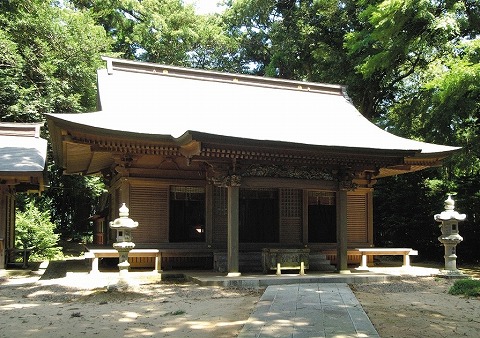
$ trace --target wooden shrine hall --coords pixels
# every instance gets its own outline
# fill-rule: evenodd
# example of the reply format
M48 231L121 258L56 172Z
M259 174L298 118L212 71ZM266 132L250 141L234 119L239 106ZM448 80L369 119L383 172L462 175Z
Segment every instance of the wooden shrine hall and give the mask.
M118 208L125 202L132 218L140 224L132 233L136 248L157 249L161 252L163 269L185 268L213 269L233 275L265 268L265 253L293 250L296 255L308 254L310 270L324 267L323 258L337 264L337 271L346 271L348 262L361 257L348 254L352 248L373 246L372 190L375 183L380 178L437 166L457 148L420 142L395 136L377 127L361 115L348 99L342 86L304 82L191 69L110 58L104 58L107 68L98 70L98 111L89 113L46 115L56 163L65 169L65 174L102 175L108 183L110 200L107 214L96 222L96 246L112 247L115 238L107 223L118 216Z
M41 193L45 188L46 178L47 140L40 137L40 130L44 123L18 123L0 122L0 129L0 269L6 268L9 263L15 263L17 257L22 259L22 267L26 266L28 262L28 253L26 248L21 249L15 247L15 221L16 193L23 192Z

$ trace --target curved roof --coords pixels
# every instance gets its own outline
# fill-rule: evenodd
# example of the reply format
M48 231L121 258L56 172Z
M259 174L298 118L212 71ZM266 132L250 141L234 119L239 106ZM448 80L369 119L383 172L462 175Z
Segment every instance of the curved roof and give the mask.
M414 150L425 154L451 151L458 148L421 142L396 136L381 129L365 118L349 101L342 93L342 87L271 79L270 84L255 83L256 77L251 76L231 75L229 79L215 79L216 72L195 71L189 76L175 74L173 67L164 67L167 71L155 71L156 65L152 65L151 71L136 72L131 70L116 69L109 73L107 69L98 70L98 83L101 111L92 113L76 114L56 114L57 118L91 127L135 133L157 135L169 135L174 138L178 138L190 131L247 139L277 141L313 145L356 148L395 150ZM295 87L283 87L284 83L293 84ZM122 61L129 65L136 63L129 61ZM108 61L123 62L117 60L107 59Z
M47 141L41 138L37 138L13 136L0 136L0 174L6 172L12 173L37 172L43 172L46 160Z
M33 183L37 182L39 185L36 189L43 190L43 178L47 154L47 140L40 138L39 131L43 123L0 123L0 177L8 183L14 184L22 183Z
M100 133L120 135L177 142L183 139L213 135L229 138L258 141L257 145L264 141L295 146L329 147L351 151L359 149L376 153L396 151L417 157L444 157L459 148L416 141L396 136L376 126L368 120L352 105L341 86L266 78L235 74L230 74L108 58L104 58L107 62L107 69L98 70L99 111L79 114L54 114L46 116L50 123L80 126Z

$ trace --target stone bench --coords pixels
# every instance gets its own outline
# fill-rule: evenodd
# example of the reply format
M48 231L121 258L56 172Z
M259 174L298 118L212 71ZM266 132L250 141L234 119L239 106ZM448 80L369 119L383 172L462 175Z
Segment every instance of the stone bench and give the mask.
M98 263L100 258L110 258L119 257L118 251L114 249L89 249L85 254L85 259L92 259L92 264L91 273L99 272ZM132 257L155 257L155 265L154 272L161 272L161 252L157 249L132 249L127 256Z
M418 255L418 251L410 248L358 248L355 250L358 250L362 256L361 261L361 265L356 270L368 270L367 260L367 256L386 255L403 255L403 263L402 267L406 268L410 267L410 255Z
M276 270L276 275L281 275L281 270L300 270L300 275L305 275L305 269L309 269L309 257L310 249L293 249L271 248L264 248L262 251L262 264L264 273L266 273L270 270Z

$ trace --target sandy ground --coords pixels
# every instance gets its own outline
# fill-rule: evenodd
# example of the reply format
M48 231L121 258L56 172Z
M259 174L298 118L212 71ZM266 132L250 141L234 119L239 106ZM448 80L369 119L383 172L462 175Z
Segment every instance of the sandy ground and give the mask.
M43 276L16 276L0 278L0 337L106 337L235 337L240 331L259 298L263 290L243 290L214 287L203 287L179 280L161 281L159 276L149 272L133 273L137 277L130 281L131 286L128 291L115 289L118 283L118 273L102 274L96 278L80 272L61 274L63 266L54 269L53 273L48 270Z
M197 337L236 337L264 290L244 290L213 287L202 287L179 280L162 280L156 275L149 273L137 273L129 291L116 290L118 274L105 273L95 279L78 269L78 261L52 262L43 275L24 275L0 277L0 337ZM480 337L480 300L448 295L448 290L454 280L435 277L399 277L395 281L384 283L355 284L351 287L379 333L381 337Z
M480 300L471 298L449 295L448 291L454 280L435 277L417 277L403 279L386 283L354 284L351 288L380 335L380 337L408 337L412 338L437 337L480 337Z

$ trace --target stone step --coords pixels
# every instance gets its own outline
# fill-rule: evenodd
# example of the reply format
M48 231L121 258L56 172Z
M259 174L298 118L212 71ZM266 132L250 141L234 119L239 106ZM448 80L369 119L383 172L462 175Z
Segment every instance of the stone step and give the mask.
M247 272L263 272L262 261L262 252L240 252L239 255L239 270ZM327 259L325 254L319 253L310 253L309 258L309 270L314 271L333 271L337 268L331 264L330 260ZM214 270L221 272L227 272L227 254L223 252L218 253L214 253Z
M309 260L309 270L314 271L333 271L336 269L326 257L326 254L318 253L310 253Z

